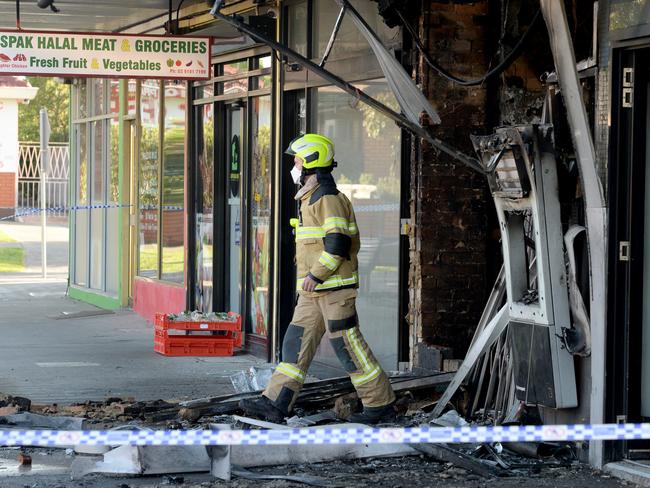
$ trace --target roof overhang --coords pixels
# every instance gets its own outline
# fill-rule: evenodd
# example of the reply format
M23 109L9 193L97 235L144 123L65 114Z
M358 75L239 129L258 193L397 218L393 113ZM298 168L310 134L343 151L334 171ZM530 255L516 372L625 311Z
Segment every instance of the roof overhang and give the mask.
M177 8L182 5L178 16L179 22L176 30L183 34L219 24L229 32L231 27L218 22L208 13L215 0L148 0L95 0L91 2L84 0L53 0L59 13L37 7L37 0L20 0L20 28L27 30L53 30L71 32L127 32L131 34L151 33L164 34L165 25L170 19L170 2L172 25L174 25L177 17ZM0 0L0 29L16 29L16 0ZM260 10L258 3L253 0L228 0L222 10L228 14L238 13L252 9ZM265 11L276 2L267 2Z
M54 4L59 10L58 14L48 9L42 9L37 6L37 0L20 0L20 23L22 29L43 30L56 30L72 32L111 32L123 30L130 26L154 20L161 26L168 20L169 0L94 0L90 2L86 0L55 0ZM16 28L16 0L0 0L0 29ZM171 0L174 13L181 0ZM202 2L208 8L208 1Z
M22 101L26 101L34 99L38 91L38 87L8 87L0 87L0 99L13 99Z

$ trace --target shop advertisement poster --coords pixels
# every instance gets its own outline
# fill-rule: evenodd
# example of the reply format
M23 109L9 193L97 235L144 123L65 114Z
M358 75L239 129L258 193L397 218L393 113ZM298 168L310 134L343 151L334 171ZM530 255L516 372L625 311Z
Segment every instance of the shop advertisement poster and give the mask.
M0 75L19 75L65 77L151 78L160 79L177 79L194 80L210 78L210 37L149 36L31 31L14 31L0 30Z

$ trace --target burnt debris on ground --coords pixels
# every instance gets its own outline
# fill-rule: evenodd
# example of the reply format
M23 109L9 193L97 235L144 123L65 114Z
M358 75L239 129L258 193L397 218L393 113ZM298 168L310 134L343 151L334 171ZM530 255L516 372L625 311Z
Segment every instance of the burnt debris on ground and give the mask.
M565 476L583 478L594 476L578 462L578 445L567 443L494 443L490 444L417 444L297 446L233 446L229 448L193 446L69 446L65 451L71 477L85 483L103 475L167 476L165 483L190 483L181 479L194 473L210 473L217 478L238 480L234 487L268 483L272 486L291 486L297 483L314 486L347 486L352 480L360 486L369 486L379 479L391 479L394 486L400 486L400 480L415 479L434 484L447 480L458 486L479 486L499 478L499 483L536 479L544 486L544 480L557 480ZM326 425L333 428L358 425L345 423L345 419L362 407L348 377L308 382L299 396L293 417L286 419L286 425L273 424L242 416L237 404L241 399L259 395L259 390L181 402L159 401L140 402L129 398L110 398L102 402L88 402L71 405L44 405L32 403L29 399L0 395L0 429L7 429L172 429L280 429ZM457 410L471 402L471 388L461 387L454 398L457 405L448 404L443 415L436 417L433 411L439 399L453 378L455 373L433 373L425 375L397 374L390 378L398 397L397 406L399 412L396 422L386 426L462 426L470 424ZM31 469L26 459L33 459L36 470L44 453L51 455L59 449L20 448L13 459L25 470ZM512 423L540 422L535 413L520 406L510 412L507 420ZM471 422L489 425L495 418L482 408L476 412Z

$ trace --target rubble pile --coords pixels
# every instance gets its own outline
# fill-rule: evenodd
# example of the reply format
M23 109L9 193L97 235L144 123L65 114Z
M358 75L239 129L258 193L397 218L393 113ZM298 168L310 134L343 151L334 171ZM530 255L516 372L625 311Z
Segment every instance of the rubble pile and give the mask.
M590 476L579 463L575 447L567 443L493 443L489 444L403 444L291 446L199 446L70 446L67 450L72 478L81 479L92 473L133 476L156 475L185 486L183 479L193 473L208 473L217 478L238 480L234 486L252 486L267 481L276 486L293 486L297 484L316 486L349 486L351 479L363 481L359 486L371 486L384 480L398 487L407 470L420 481L437 482L452 481L459 486L473 486L496 478L513 479L546 479L573 473L577 476ZM25 398L0 395L0 429L127 429L131 430L194 429L280 429L321 426L332 428L365 426L341 422L362 407L348 377L314 381L306 384L298 400L294 417L286 419L286 426L239 416L238 402L243 398L259 395L260 391L248 391L251 383L260 386L268 376L267 371L252 369L233 378L233 385L241 391L231 394L182 402L153 401L140 402L130 398L109 398L102 402L92 401L71 405L38 405ZM391 376L391 383L398 396L398 417L393 427L430 426L456 427L470 424L454 408L448 408L440 417L433 414L438 400L453 377L453 373L434 373L420 376L405 374ZM22 448L16 461L25 469L31 469L31 458L38 459L39 448ZM515 422L530 421L536 418L522 408L511 414ZM490 423L491 419L482 410L476 419L483 424ZM468 404L468 395L460 395L460 404ZM190 486L213 486L210 481Z

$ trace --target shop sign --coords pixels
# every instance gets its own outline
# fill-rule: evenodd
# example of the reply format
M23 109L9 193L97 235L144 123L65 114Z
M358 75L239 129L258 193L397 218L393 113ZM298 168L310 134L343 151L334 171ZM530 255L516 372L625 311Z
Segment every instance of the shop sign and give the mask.
M147 78L164 79L185 79L190 80L210 78L210 37L145 36L106 34L0 30L0 75L18 75L72 77Z

